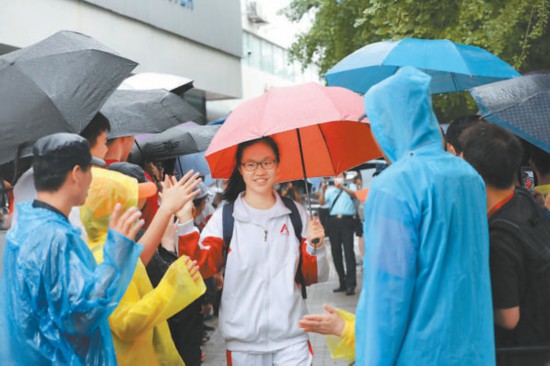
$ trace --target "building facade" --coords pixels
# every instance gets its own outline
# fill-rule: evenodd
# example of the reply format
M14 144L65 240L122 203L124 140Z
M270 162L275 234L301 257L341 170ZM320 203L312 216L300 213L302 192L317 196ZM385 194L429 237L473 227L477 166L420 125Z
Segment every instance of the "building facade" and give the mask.
M0 0L0 54L10 51L15 47L25 47L41 40L61 30L69 30L87 34L122 55L139 63L134 72L158 72L178 75L193 79L195 88L184 96L206 114L210 121L226 115L243 100L258 96L272 87L289 85L317 79L316 71L311 68L303 70L299 64L290 60L287 49L294 34L286 34L286 39L279 37L288 26L280 23L274 7L281 8L288 0L277 2L262 0L39 0ZM265 15L261 11L267 5L267 11Z

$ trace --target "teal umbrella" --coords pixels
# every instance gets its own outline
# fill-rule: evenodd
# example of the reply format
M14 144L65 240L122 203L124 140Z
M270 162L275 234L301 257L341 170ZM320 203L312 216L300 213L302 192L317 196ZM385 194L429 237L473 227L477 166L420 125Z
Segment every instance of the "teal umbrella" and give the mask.
M345 57L325 74L329 86L341 86L362 94L374 85L392 75L402 66L412 66L423 71L431 76L430 93L435 94L467 90L473 87L496 81L521 76L518 72L505 62L491 53L478 47L455 43L449 40L433 40L408 38L397 41L387 41L370 44Z

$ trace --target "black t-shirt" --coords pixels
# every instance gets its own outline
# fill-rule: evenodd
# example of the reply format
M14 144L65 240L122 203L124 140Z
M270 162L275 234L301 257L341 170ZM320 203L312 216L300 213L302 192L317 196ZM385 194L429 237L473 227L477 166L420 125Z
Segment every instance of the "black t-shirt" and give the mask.
M531 306L535 295L528 276L526 254L522 242L514 235L502 230L490 226L490 267L492 287L493 305L494 309L505 309L520 306L520 319L516 328L512 330L507 330L495 324L495 335L497 347L525 346L538 345L547 342L536 335L537 317ZM506 203L489 218L489 224L496 219L504 219L518 224L524 222L533 210L533 203L528 201L531 197L515 193L511 200Z

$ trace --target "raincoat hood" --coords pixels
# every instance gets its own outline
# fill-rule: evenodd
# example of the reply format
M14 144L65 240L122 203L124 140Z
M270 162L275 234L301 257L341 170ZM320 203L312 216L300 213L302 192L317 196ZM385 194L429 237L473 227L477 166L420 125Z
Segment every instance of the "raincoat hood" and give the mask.
M117 172L97 167L92 167L92 182L89 189L86 201L80 209L81 220L85 227L88 237L88 243L90 248L96 256L97 249L101 248L107 235L111 214L116 204L120 203L123 212L132 207L136 207L138 203L138 183L136 179Z
M166 365L185 366L174 344L166 320L200 297L207 290L203 281L194 281L187 269L185 258L182 257L169 266L157 287L153 288L144 264L138 259L132 279L118 305L109 318L109 322L118 364L122 366L127 365ZM93 177L86 202L81 208L81 218L88 234L88 245L92 251L97 262L101 264L105 259L101 249L108 230L111 214L117 202L122 205L122 212L138 205L138 181L121 173L100 168L93 168Z
M417 150L426 148L443 149L443 143L436 117L433 111L429 89L431 77L413 67L403 67L397 73L372 87L365 95L365 109L369 118L372 132L380 147L390 162L394 163L408 153L412 153Z

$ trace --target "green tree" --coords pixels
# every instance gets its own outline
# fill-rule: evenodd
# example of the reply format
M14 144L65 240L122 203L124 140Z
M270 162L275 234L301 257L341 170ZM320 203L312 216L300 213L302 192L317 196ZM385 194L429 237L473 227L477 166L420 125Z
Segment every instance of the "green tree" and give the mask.
M297 21L307 16L313 17L313 24L308 32L300 35L290 49L290 54L304 65L316 64L322 74L344 57L364 45L385 40L394 40L410 37L433 39L449 39L455 42L479 46L497 55L523 73L529 71L550 68L550 0L461 0L451 1L429 0L418 1L414 0L293 0L284 12L289 19ZM440 119L447 120L459 114L475 111L475 106L465 93L437 96L433 101Z

